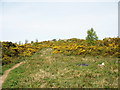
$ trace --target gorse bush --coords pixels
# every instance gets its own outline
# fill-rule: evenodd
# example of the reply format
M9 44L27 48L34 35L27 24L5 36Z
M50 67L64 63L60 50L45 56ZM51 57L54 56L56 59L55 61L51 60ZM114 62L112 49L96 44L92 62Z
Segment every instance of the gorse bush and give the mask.
M90 46L86 44L86 41L84 40L81 42L82 41L78 39L76 43L75 44L74 40L68 40L72 42L69 42L67 41L58 45L56 45L52 48L55 50L53 53L63 53L69 55L85 55L83 56L88 55L97 56L95 55L110 56L119 57L120 55L120 38L106 38L102 40L96 40L96 45L90 45ZM81 43L79 43L80 41Z
M43 48L52 48L53 50L53 54L61 53L67 55L80 55L85 56L89 55L96 56L98 55L105 56L120 57L120 38L105 38L102 40L96 40L96 44L92 45L93 44L89 45L88 44L87 42L86 44L86 40L74 38L71 39L54 41L53 40L51 41L35 42L25 44L21 45L16 44L11 42L1 42L2 44L2 63L3 65L7 64L12 63L14 58L19 57L23 57L30 56L34 53Z
M15 43L9 42L1 42L2 44L2 65L9 64L7 63L12 63L13 59L17 57L23 57L30 56L38 50L42 48L47 47L46 45L45 45L34 43L31 44L29 43L23 45L19 45Z

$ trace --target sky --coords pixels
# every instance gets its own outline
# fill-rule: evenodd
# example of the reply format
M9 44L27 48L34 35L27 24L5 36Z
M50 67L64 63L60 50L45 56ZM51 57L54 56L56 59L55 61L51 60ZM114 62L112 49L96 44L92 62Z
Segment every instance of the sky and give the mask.
M64 39L75 38L84 39L87 35L87 30L93 28L96 32L99 39L102 39L106 37L117 37L118 35L118 1L116 0L94 0L86 1L88 0L82 1L77 0L73 1L71 0L69 1L65 0L66 2L58 0L59 2L54 1L56 0L51 0L51 2L47 0L43 1L44 0L41 0L41 2L37 0L25 0L18 0L17 2L14 0L2 0L0 3L0 33L1 33L0 37L0 41L8 41L17 42L22 41L24 44L25 40L31 41L35 41L37 38L40 42L41 41L56 39Z

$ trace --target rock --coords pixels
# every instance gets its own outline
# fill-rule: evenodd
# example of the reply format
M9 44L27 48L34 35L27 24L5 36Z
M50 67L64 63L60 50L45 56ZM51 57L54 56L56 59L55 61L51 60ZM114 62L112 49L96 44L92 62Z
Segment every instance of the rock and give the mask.
M98 64L98 66L104 66L105 65L104 62L102 64Z

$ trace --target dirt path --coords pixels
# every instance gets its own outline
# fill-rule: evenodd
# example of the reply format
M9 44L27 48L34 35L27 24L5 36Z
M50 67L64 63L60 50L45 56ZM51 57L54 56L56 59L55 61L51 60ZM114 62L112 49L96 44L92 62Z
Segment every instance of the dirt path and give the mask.
M18 67L22 64L26 62L23 62L25 61L21 62L15 65L9 69L4 72L4 73L0 78L0 88L2 88L2 85L6 79L10 71Z

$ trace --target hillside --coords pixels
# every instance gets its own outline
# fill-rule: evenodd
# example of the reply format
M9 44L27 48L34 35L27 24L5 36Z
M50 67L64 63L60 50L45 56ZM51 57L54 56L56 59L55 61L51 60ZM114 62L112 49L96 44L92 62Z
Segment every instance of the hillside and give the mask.
M120 42L120 38L106 38L102 40L96 40L93 45L90 44L85 41L87 40L73 38L72 39L62 40L57 40L38 42L27 43L25 44L19 45L15 43L9 42L1 42L2 44L2 72L0 72L1 75L4 75L6 71L10 69L15 65L20 62L25 62L25 63L14 69L8 74L7 78L3 84L3 88L78 88L109 88L118 88L118 65L120 54Z
M7 79L3 85L3 88L77 88L77 87L81 88L85 87L86 88L100 88L98 87L105 88L117 88L118 86L118 58L102 57L89 57L75 56L73 55L69 56L61 54L52 54L53 49L51 48L45 48L41 50L40 50L36 53L30 57L26 58L26 63L15 69L10 72ZM103 61L106 64L103 66L99 66ZM88 66L80 66L80 64L88 64Z

